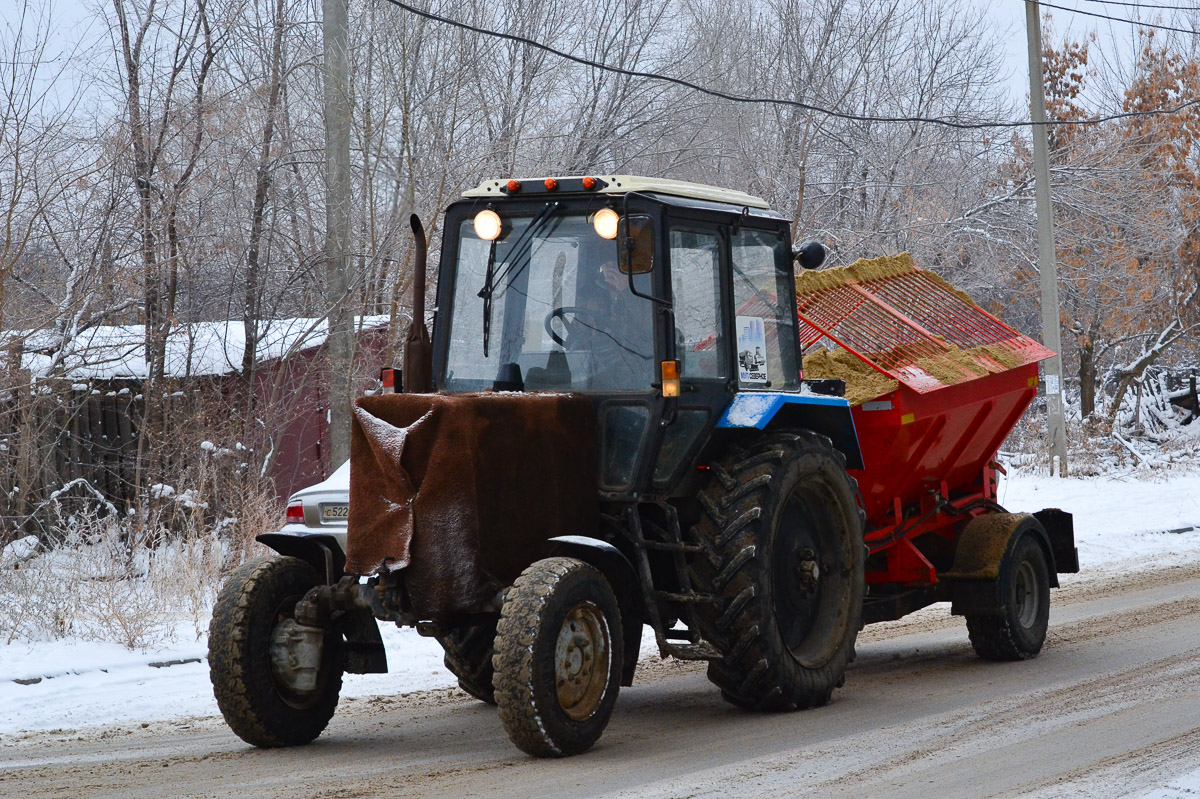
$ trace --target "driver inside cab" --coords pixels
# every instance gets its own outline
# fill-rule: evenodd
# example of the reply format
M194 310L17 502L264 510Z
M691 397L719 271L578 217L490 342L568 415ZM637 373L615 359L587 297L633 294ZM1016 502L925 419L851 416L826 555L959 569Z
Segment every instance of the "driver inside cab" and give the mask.
M646 390L653 381L652 303L633 294L630 289L628 276L620 272L615 253L604 253L589 267L580 268L578 298L579 310L569 322L565 349L587 352L592 362L590 388L601 390Z

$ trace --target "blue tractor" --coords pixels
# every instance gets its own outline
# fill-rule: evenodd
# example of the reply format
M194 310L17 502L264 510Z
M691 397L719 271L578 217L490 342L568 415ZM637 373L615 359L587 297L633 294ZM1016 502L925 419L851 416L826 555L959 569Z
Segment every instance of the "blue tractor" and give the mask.
M234 731L256 746L294 745L319 736L335 710L342 673L386 670L377 621L409 625L438 638L463 689L496 707L515 745L536 756L571 755L590 749L605 729L621 686L632 682L644 626L652 629L661 656L708 661L708 675L729 702L751 709L787 710L823 705L842 683L862 621L864 559L862 498L847 470L863 468L851 413L837 380L802 380L795 292L795 266L819 267L825 251L815 242L793 249L789 222L753 195L708 186L628 175L485 181L445 211L432 339L424 330L424 234L417 219L416 309L399 393L363 398L356 402L347 544L323 534L264 537L280 555L246 564L230 577L216 606L210 644L213 681L221 709Z

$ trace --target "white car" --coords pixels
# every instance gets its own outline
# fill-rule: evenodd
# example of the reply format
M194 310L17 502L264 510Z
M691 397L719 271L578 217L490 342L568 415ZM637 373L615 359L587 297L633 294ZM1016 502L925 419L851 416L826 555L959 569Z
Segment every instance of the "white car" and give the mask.
M350 463L348 459L325 480L293 493L289 499L286 514L286 523L279 533L298 536L319 535L330 535L336 539L341 548L345 553L349 495Z

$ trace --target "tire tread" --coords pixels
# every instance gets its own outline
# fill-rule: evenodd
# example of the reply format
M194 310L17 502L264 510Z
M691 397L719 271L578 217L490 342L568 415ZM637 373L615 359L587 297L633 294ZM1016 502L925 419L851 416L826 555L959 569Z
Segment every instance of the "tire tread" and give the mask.
M789 677L782 675L767 628L758 619L774 611L760 607L766 600L756 588L755 576L768 567L760 546L762 527L776 487L776 471L791 458L803 463L814 457L832 460L844 476L853 499L858 529L848 533L862 537L863 517L857 483L844 472L844 463L828 438L808 431L796 430L769 434L756 443L709 467L715 477L699 497L700 520L691 535L711 557L694 560L689 575L696 589L713 593L724 599L703 630L706 639L724 653L722 658L709 663L708 675L729 702L742 707L763 710L786 710L819 706L827 703L835 686L844 680L844 670L852 654L857 631L861 626L861 609L852 623L854 630L836 656L822 668L800 669Z
M232 572L219 593L210 627L208 654L211 680L218 705L228 725L243 740L255 746L266 748L300 745L315 739L324 730L335 711L342 680L340 649L337 654L326 694L316 706L305 712L290 712L266 695L260 670L269 667L265 652L254 652L254 637L263 631L250 632L256 616L255 599L262 592L284 590L287 582L318 584L316 572L304 561L289 557L269 556L246 562Z

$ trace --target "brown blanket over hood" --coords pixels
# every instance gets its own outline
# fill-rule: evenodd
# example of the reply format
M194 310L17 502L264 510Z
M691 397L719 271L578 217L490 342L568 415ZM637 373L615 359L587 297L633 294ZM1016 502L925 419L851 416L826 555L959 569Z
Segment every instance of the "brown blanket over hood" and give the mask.
M476 609L515 579L526 566L545 555L547 539L561 535L594 535L597 526L596 443L595 410L588 399L560 394L488 393L463 395L428 394L372 396L356 401L352 425L350 498L346 570L355 575L402 569L414 610L421 619L444 620Z

